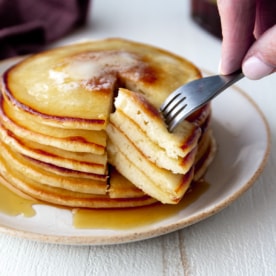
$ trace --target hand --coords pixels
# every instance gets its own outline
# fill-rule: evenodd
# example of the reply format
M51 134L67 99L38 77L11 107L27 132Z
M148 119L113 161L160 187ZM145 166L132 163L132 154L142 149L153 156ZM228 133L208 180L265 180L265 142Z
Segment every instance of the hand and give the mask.
M276 71L276 0L217 0L218 7L221 19L223 37L222 48L222 55L220 67L220 72L223 74L230 74L241 67L245 76L251 79L260 79Z

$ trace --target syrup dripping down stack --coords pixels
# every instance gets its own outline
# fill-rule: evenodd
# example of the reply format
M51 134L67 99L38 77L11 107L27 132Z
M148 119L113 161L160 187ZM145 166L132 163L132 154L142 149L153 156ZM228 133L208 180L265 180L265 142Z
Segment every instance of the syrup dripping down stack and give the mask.
M175 204L182 198L192 182L202 177L214 156L215 145L209 125L211 108L208 104L192 115L171 134L167 130L158 109L169 93L184 83L201 76L196 67L184 59L154 47L120 39L108 39L72 45L51 50L30 57L6 71L2 77L0 107L0 141L1 145L0 162L0 171L2 176L13 190L17 190L39 200L55 204L73 207L98 208L118 208L142 206L158 201Z

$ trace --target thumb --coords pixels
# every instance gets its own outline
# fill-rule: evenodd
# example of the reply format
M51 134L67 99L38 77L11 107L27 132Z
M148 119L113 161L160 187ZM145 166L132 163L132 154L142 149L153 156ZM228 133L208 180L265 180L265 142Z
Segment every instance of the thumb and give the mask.
M250 48L247 53L243 60L242 67L244 75L250 79L254 79L255 80L260 79L276 71L276 25L269 29L258 38Z

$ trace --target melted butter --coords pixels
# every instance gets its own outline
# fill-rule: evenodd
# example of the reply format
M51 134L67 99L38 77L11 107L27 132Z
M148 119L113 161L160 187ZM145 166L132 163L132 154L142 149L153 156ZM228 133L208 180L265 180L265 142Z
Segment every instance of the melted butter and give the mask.
M175 205L169 205L157 204L144 207L124 209L107 209L109 210L102 209L98 210L94 209L75 209L73 212L73 224L76 228L89 229L128 229L138 227L155 223L175 215L187 207L194 202L203 194L207 191L210 185L204 181L200 181L194 185L192 189L185 195L181 202Z
M1 212L11 216L16 216L22 214L26 217L31 217L35 216L36 213L32 205L37 204L37 202L33 200L24 198L18 195L11 191L2 184L0 179L0 210Z
M77 80L87 80L96 77L104 76L108 73L115 71L121 72L122 71L128 70L133 67L139 65L139 62L136 55L123 51L106 51L102 52L92 52L85 55L81 55L77 56L69 62L67 66L63 69L64 71L57 74L52 73L51 77L53 77L60 82L60 79L67 77Z

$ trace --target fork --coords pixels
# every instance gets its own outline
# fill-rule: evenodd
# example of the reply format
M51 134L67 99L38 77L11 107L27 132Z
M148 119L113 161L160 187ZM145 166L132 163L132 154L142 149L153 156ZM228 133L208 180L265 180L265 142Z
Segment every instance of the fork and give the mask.
M192 81L180 87L170 94L161 106L160 110L163 115L164 119L169 131L172 132L174 128L192 113L198 109L211 100L227 88L239 80L244 77L244 76L241 70L236 71L236 72L229 75L217 75L206 77Z

